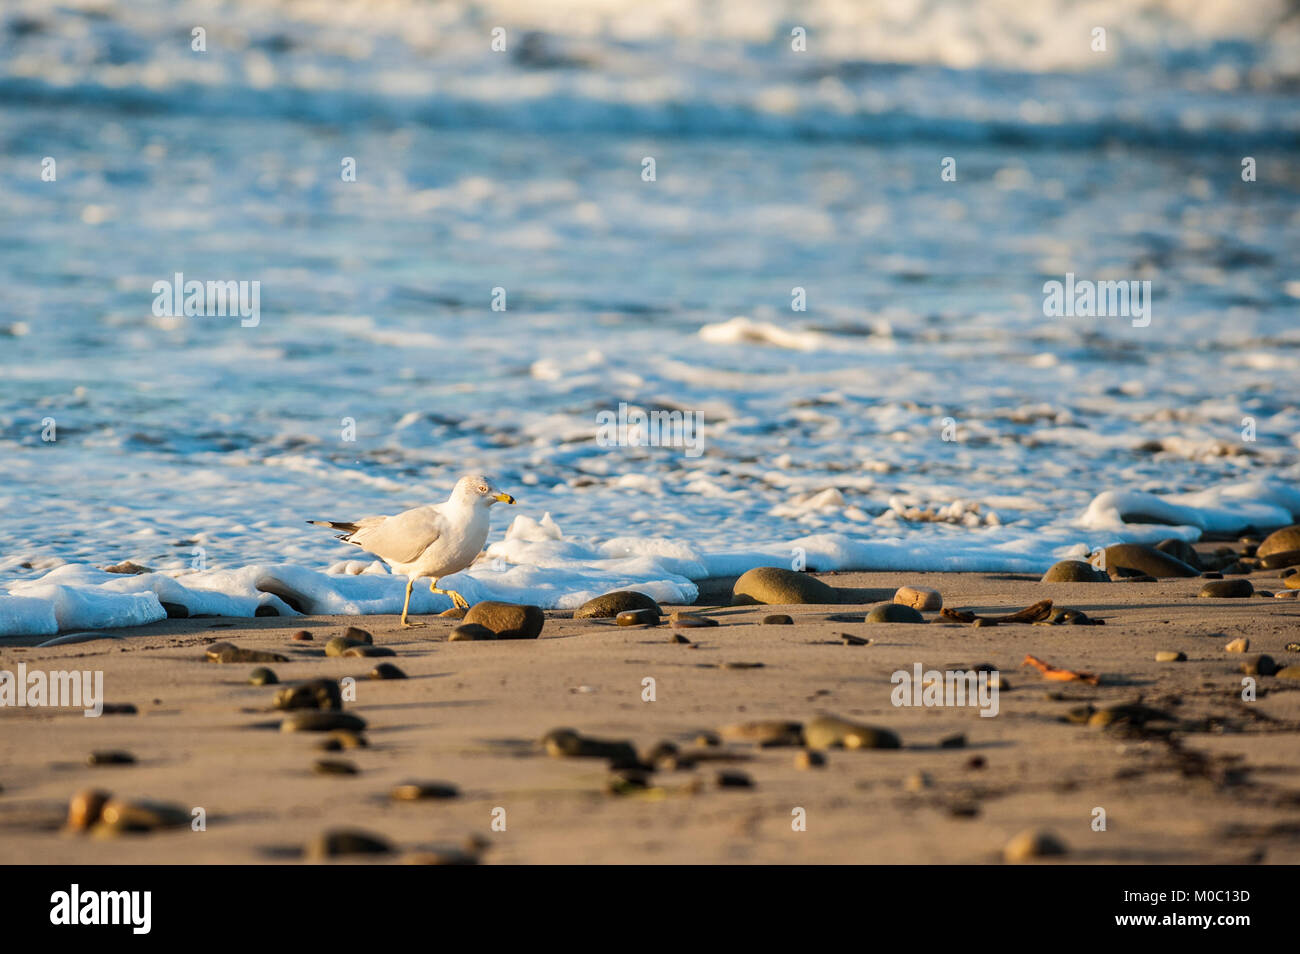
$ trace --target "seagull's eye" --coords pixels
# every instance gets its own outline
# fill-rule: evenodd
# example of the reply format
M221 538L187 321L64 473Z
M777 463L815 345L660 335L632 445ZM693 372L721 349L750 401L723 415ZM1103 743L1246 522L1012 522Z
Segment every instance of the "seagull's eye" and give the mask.
M478 492L485 495L489 492L489 488L487 486L479 485Z

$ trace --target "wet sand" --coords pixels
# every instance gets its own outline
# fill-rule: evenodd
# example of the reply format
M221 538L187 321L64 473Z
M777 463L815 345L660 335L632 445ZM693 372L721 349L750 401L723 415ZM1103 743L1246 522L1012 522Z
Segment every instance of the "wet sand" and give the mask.
M1046 598L1105 621L1105 626L967 625L926 613L926 625L831 621L829 615L863 615L863 605L726 606L730 581L714 581L693 609L718 618L715 628L629 627L549 611L540 640L446 642L455 620L426 617L423 629L401 630L395 617L171 620L111 634L123 638L39 649L37 638L2 641L0 669L102 669L107 703L133 703L138 713L85 718L79 710L0 709L0 863L285 863L323 831L352 827L389 840L396 850L378 861L414 860L424 848L480 841L484 863L1000 863L1007 840L1028 827L1053 833L1068 850L1057 862L1100 863L1300 863L1300 681L1259 675L1256 702L1241 701L1243 655L1223 650L1237 636L1284 666L1300 664L1300 601L1268 598L1197 599L1203 580L1050 584L1015 575L843 573L820 576L833 586L938 588L948 607L1006 612ZM808 720L823 712L892 730L903 742L899 750L829 750L825 768L796 769L797 748L728 743L708 751L737 759L654 773L648 790L630 795L607 794L608 766L599 759L549 757L536 742L555 727L634 743L641 753L665 739L689 750L699 732L750 720ZM269 664L281 681L357 676L356 699L343 707L367 720L368 747L323 753L318 733L278 731L283 714L270 706L276 687L247 684L255 664L207 663L204 646L219 640L287 655L291 662ZM207 828L100 837L61 832L70 796L87 788L205 809ZM916 665L942 670L991 663L1008 683L995 718L981 718L977 708L900 708L891 704L891 673ZM1105 728L1062 721L1070 709L1141 701L1175 717L1174 732L1120 725ZM326 658L323 645L351 624L365 629L396 658ZM460 789L458 798L394 803L387 793L407 780L450 782ZM1021 663L1026 655L1101 675L1101 685L1049 681ZM123 749L138 760L133 765L90 767L88 754ZM311 767L321 757L352 762L356 775L317 775ZM377 662L393 662L411 678L379 681L364 677ZM721 788L715 778L721 770L746 773L752 788ZM1256 588L1283 591L1275 572L1251 575ZM1186 662L1155 663L1161 649L1185 652ZM760 623L772 612L792 615L793 627ZM655 702L642 701L645 678L655 679ZM845 645L841 633L872 639L870 646ZM793 831L794 809L803 809L807 830ZM1092 830L1097 807L1105 810L1106 831ZM941 748L941 741L961 734L965 747ZM290 640L298 629L315 634L311 643Z

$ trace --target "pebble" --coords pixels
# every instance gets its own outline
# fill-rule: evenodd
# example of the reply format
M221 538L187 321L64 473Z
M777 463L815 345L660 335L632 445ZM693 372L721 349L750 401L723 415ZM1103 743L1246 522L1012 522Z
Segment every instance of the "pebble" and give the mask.
M1285 576L1282 581L1285 587L1289 590L1300 590L1300 573Z
M357 627L348 626L342 635L346 639L355 640L369 644L373 644L373 637L371 633Z
M1274 674L1275 677L1280 679L1295 680L1300 679L1300 666L1296 665L1291 665L1278 669Z
M916 586L902 586L894 593L893 602L921 611L937 611L941 609L943 604L942 596L938 590L931 588Z
M1126 543L1112 545L1104 549L1106 568L1123 568L1156 578L1187 577L1199 576L1200 570L1154 547L1141 544Z
M1250 597L1254 592L1254 588L1248 579L1237 578L1237 579L1213 581L1206 583L1198 593L1198 597L1205 598L1243 598Z
M1277 673L1278 667L1274 659L1266 654L1259 654L1248 659L1240 665L1240 670L1243 674L1252 675L1261 675L1268 676Z
M605 790L608 794L619 795L625 795L647 790L650 786L651 773L639 768L623 768L610 773L605 782Z
M384 680L403 679L407 678L406 674L398 667L390 663L381 663L369 672L369 678L377 680Z
M296 711L281 722L281 732L303 731L322 732L344 729L362 731L366 726L365 720L357 716L340 712L305 709Z
M766 604L832 604L841 602L840 595L837 590L808 574L772 567L756 567L741 575L733 586L733 601Z
M653 611L656 616L663 614L657 602L650 597L637 591L623 590L604 594L586 602L574 614L574 619L599 618L613 618L622 612L643 609Z
M323 860L329 858L355 854L384 854L393 851L391 844L381 837L363 831L351 829L338 829L325 832L315 838L306 848L306 857L310 860Z
M1300 590L1287 589L1286 590L1275 593L1275 598L1284 599L1295 599L1300 596Z
M1284 647L1287 652L1300 653L1300 642L1289 642Z
M1270 534L1260 543L1256 552L1259 557L1267 557L1275 554L1292 551L1300 551L1300 524L1296 524L1278 530Z
M330 759L318 759L313 764L313 769L317 774L340 775L354 775L359 774L359 770L355 764L344 760Z
M735 771L721 771L717 773L716 780L717 787L722 788L750 788L754 787L753 781L749 775L743 772Z
M554 729L543 737L542 743L547 753L553 757L607 758L620 765L639 765L636 751L630 742L623 740L606 740L583 736L570 728Z
M329 737L318 744L319 749L330 751L368 747L368 743L365 738L360 732L346 729L338 729L330 732Z
M944 749L965 748L967 744L967 737L963 734L958 734L942 738L939 743L940 748Z
M727 662L723 663L722 668L726 670L743 670L764 668L765 664L761 662Z
M999 625L996 621L987 618L979 617L973 621L972 626L978 628L993 627Z
M724 726L719 731L720 737L725 740L755 743L764 747L791 746L803 746L803 725L799 722L771 720L761 720Z
M919 792L933 786L933 779L928 773L922 772L915 772L907 777L904 783L905 790L909 792Z
M987 759L981 755L974 755L966 763L967 768L974 770L983 770L987 765Z
M346 636L335 636L326 643L325 652L326 656L331 657L341 657L351 648L371 645L360 639L350 638Z
M313 634L305 630L300 630L292 634L291 639L294 641L314 641L314 637Z
M678 611L671 614L669 620L671 624L684 628L694 628L715 627L721 625L717 619L699 614L682 611Z
M389 793L392 799L398 801L409 801L451 799L458 797L460 793L456 786L441 782L407 782L397 786Z
M1009 863L1018 863L1042 857L1059 856L1067 853L1067 848L1057 836L1049 831L1029 829L1021 832L1011 839L1003 848L1003 859Z
M830 614L825 617L825 621L832 622L855 623L862 623L866 622L866 618L865 614Z
M693 645L693 643L686 637L679 633L673 633L670 642L683 645Z
M477 641L496 640L496 635L494 631L483 625L476 623L469 623L460 625L452 629L448 637L448 641Z
M795 754L794 759L794 768L801 770L805 770L824 767L827 763L825 755L819 751L804 749Z
M902 747L899 738L895 733L886 729L860 724L829 716L818 716L805 725L804 734L807 746L813 749L841 747L852 749L896 749Z
M716 733L709 731L705 731L697 734L693 740L693 744L700 747L716 747L721 745L721 737Z
M274 708L285 710L301 709L342 710L342 697L338 684L333 680L325 678L318 678L291 687L287 687L277 690L273 698Z
M440 866L471 866L478 865L480 861L480 851L468 851L449 846L443 846L428 850L420 851L407 855L402 859L402 863L409 864Z
M1249 650L1250 643L1249 638L1241 637L1231 641L1224 646L1224 650L1228 652L1243 653Z
M866 617L866 623L924 623L925 619L920 612L909 606L897 603L880 603L873 607Z
M290 662L289 658L281 654L257 650L243 649L226 642L221 642L210 645L206 650L205 654L208 661L220 663L239 663Z
M96 751L87 757L87 766L131 765L136 762L135 757L128 752L120 751Z
M132 715L137 714L137 708L134 704L128 703L105 703L102 707L102 714L106 715L119 714L123 714Z
M1300 565L1300 550L1289 550L1273 553L1260 559L1261 568L1269 570L1286 568Z
M1064 560L1055 564L1045 572L1040 581L1044 583L1083 582L1110 582L1109 576L1086 562L1075 560Z
M125 561L120 563L109 566L103 568L104 572L116 574L137 575L155 572L151 568L129 561Z
M768 625L793 625L793 620L791 616L784 614L772 614L764 617L762 623Z
M615 618L616 624L620 626L634 626L638 625L651 626L658 625L660 621L660 616L658 612L648 609L638 609L620 612Z
M1177 662L1186 661L1187 658L1184 652L1164 650L1166 651L1158 651L1155 655L1155 662Z
M251 672L249 678L249 683L256 686L269 685L278 684L279 680L275 673L270 669L266 667L258 667Z
M546 620L540 607L534 605L516 604L494 601L484 601L476 604L469 610L464 618L465 623L478 623L493 631L498 639L538 638Z
M360 645L353 645L344 650L342 654L343 657L394 657L397 655L395 651L389 647L385 647L364 644Z
M173 804L143 799L132 800L111 798L103 805L100 815L100 822L95 831L110 834L133 832L145 832L191 825L192 815L188 809Z
M101 790L88 789L75 793L69 803L67 822L67 828L74 831L83 831L88 829L99 820L103 807L110 798L110 794Z
M845 633L838 633L839 636L845 645L858 646L870 645L871 640L866 638L860 637Z

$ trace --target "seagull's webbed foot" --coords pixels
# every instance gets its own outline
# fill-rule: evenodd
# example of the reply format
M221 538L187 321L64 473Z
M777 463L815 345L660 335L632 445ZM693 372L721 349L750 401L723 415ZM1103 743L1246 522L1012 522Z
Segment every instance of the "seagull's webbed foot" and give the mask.
M469 605L465 598L455 591L451 590L444 590L437 587L436 580L431 583L430 588L431 593L447 595L451 598L454 607L460 609L465 610L469 610Z

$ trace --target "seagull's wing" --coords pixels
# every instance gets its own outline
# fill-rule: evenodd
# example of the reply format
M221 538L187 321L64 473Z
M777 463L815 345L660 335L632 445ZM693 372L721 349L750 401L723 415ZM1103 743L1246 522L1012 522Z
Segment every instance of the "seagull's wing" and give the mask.
M393 516L365 518L355 523L356 528L342 538L391 563L407 564L413 562L446 531L444 520L436 507L420 507Z

